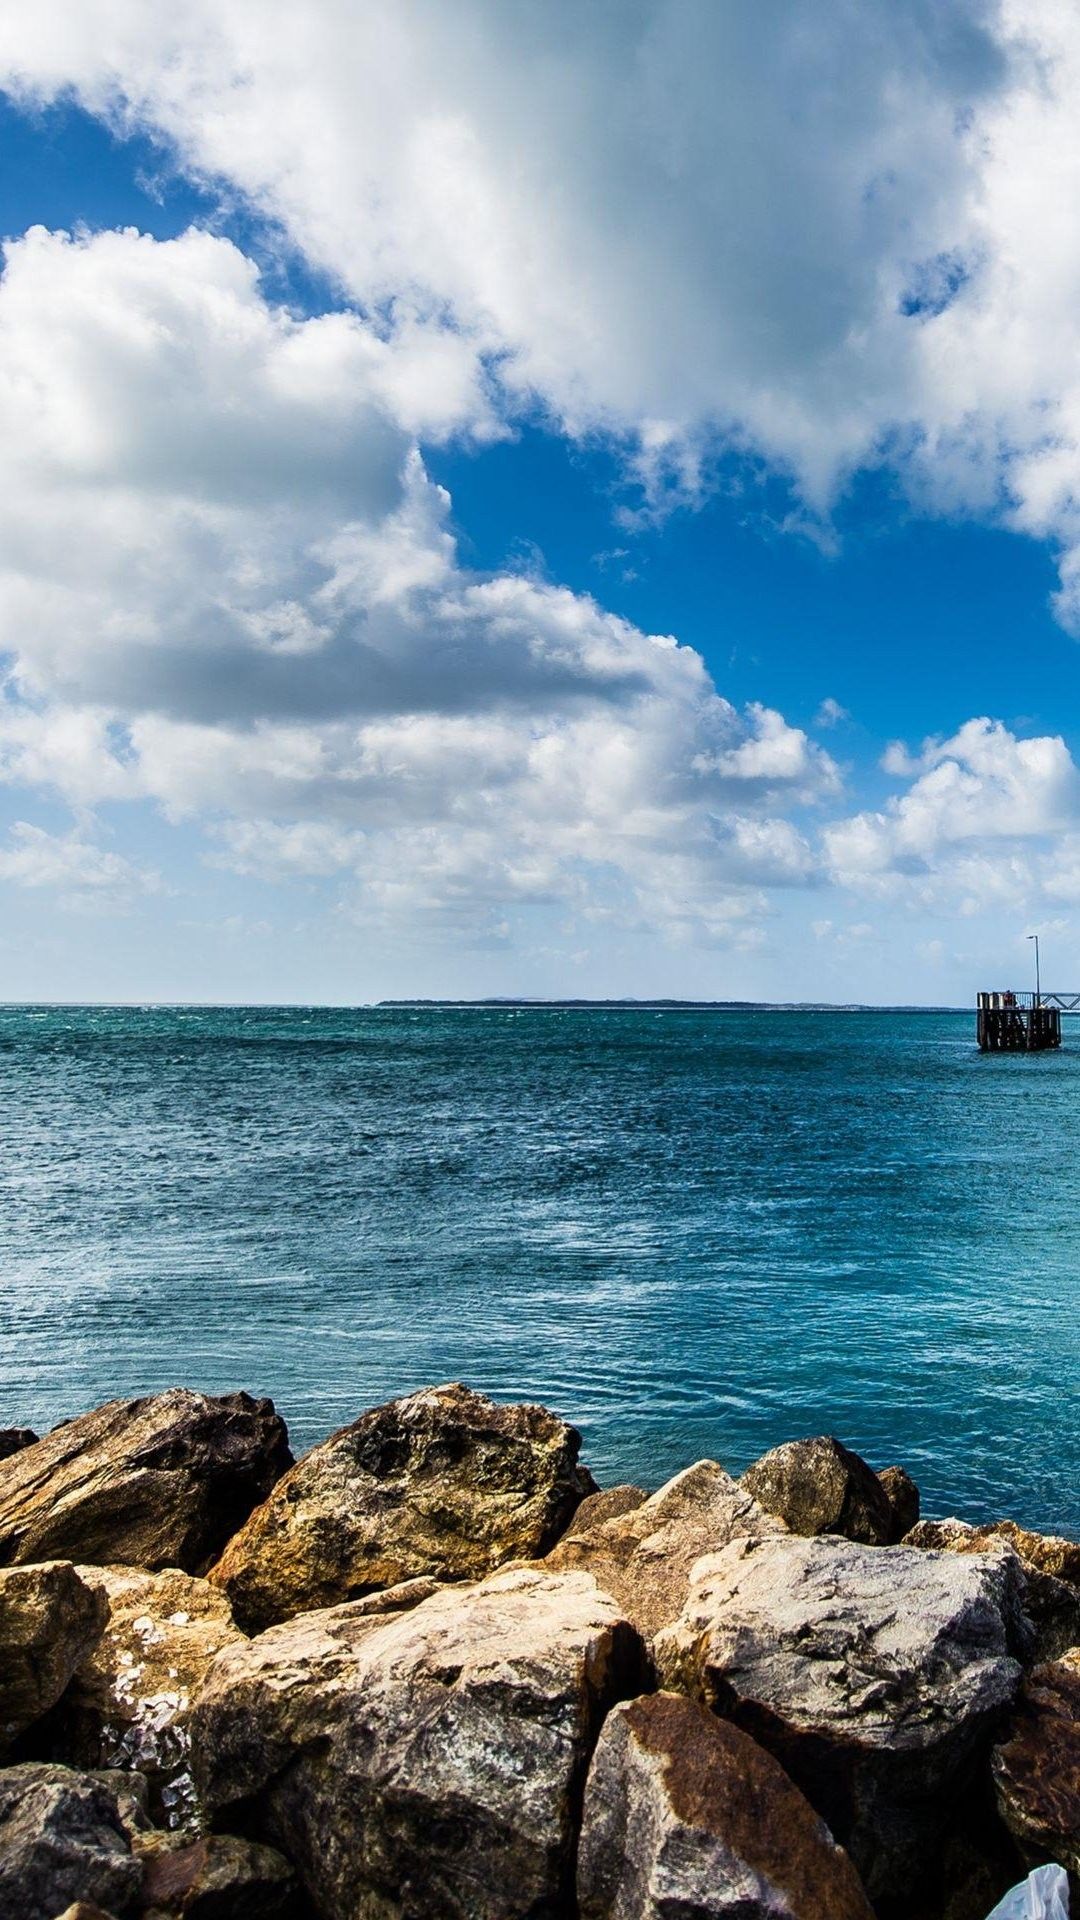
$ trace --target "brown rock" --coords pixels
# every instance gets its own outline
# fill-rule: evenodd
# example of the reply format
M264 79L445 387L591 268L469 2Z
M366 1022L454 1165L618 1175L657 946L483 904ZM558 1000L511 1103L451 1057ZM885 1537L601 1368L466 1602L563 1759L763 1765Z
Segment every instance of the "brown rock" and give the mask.
M82 1563L177 1567L201 1573L290 1462L285 1428L270 1402L235 1393L218 1399L179 1388L151 1398L111 1403L58 1428L8 1461L0 1478L0 1565L63 1558Z
M294 1862L316 1910L326 1920L435 1920L512 1920L560 1914L570 1907L578 1807L591 1748L606 1709L645 1683L645 1650L616 1607L587 1575L515 1568L473 1587L448 1587L409 1611L388 1617L365 1613L361 1603L301 1616L219 1656L196 1704L192 1727L194 1765L203 1803L219 1827L242 1805L246 1830L281 1848Z
M742 1481L763 1509L783 1520L791 1532L805 1536L834 1534L867 1544L887 1544L893 1531L893 1511L882 1483L867 1463L830 1435L784 1443L767 1453L747 1470Z
M1021 1669L1012 1649L1025 1646L1030 1632L1021 1610L1022 1573L1013 1554L965 1558L897 1548L874 1549L842 1539L785 1537L737 1543L697 1564L684 1614L654 1644L662 1683L689 1693L745 1729L772 1752L850 1853L874 1903L902 1900L939 1854L941 1840L965 1802L970 1769L978 1765L1018 1688Z
M289 1863L274 1849L230 1835L208 1835L180 1850L164 1851L145 1859L144 1906L155 1916L176 1920L279 1920L291 1909L296 1878Z
M891 1466L882 1470L877 1477L889 1503L892 1517L888 1544L899 1544L920 1519L920 1493L917 1485L905 1469L899 1466Z
M592 1573L603 1589L612 1595L646 1639L677 1617L687 1599L691 1570L698 1559L737 1538L783 1533L783 1525L760 1508L744 1487L715 1462L701 1461L676 1476L645 1501L609 1518L587 1500L544 1565L557 1571L576 1567Z
M623 1484L607 1489L602 1489L586 1496L577 1509L573 1518L574 1533L589 1531L609 1519L618 1518L640 1507L649 1497L647 1490L628 1484Z
M59 1916L59 1920L114 1920L114 1916L107 1913L103 1909L94 1903L79 1900L65 1909L63 1914Z
M1005 1824L1031 1864L1053 1859L1074 1875L1080 1875L1080 1657L1036 1668L1026 1679L1010 1723L1007 1737L994 1753L993 1770L998 1807Z
M1009 1519L974 1526L953 1518L936 1521L922 1521L906 1538L904 1544L939 1548L952 1551L982 1552L998 1544L1012 1548L1026 1568L1080 1587L1080 1544L1063 1537L1036 1533L1022 1528Z
M38 1441L38 1435L30 1428L9 1428L0 1430L0 1461L3 1461Z
M132 1912L141 1887L142 1867L132 1854L112 1796L100 1782L61 1766L26 1764L0 1771L0 1920L52 1920L74 1901L97 1902L120 1919Z
M107 1612L103 1602L80 1578L69 1562L53 1562L27 1567L0 1569L0 1753L4 1752L18 1736L50 1710L61 1697L76 1668L100 1637Z
M578 1895L581 1920L672 1920L672 1915L702 1920L874 1920L852 1863L775 1760L738 1727L718 1721L696 1702L661 1692L614 1708L605 1721L588 1775L578 1867Z
M506 1560L538 1557L553 1545L593 1482L577 1464L580 1435L540 1406L502 1406L455 1383L423 1391L372 1410L303 1457L230 1544L211 1577L228 1594L241 1627L253 1632L304 1610L328 1607L419 1576L449 1581L480 1578Z
M86 1769L135 1769L147 1779L154 1813L173 1826L189 1825L194 1813L190 1775L188 1723L191 1701L218 1651L242 1638L225 1595L206 1581L173 1569L151 1574L127 1567L81 1568L81 1579L100 1595L104 1620L103 1634L80 1664L52 1729L53 1750Z
M1025 1572L1025 1608L1035 1630L1030 1659L1037 1665L1058 1660L1068 1649L1080 1644L1080 1589L1068 1578L1057 1575L1051 1569L1070 1567L1069 1542L1028 1533L1007 1521L977 1528L954 1518L921 1522L905 1536L904 1546L957 1553L1016 1552Z

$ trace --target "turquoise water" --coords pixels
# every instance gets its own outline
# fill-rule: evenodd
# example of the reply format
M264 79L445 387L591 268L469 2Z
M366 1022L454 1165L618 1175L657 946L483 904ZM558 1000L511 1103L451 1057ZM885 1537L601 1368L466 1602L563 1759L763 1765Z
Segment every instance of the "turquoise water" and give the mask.
M768 1446L793 1435L832 1430L878 1465L902 1460L922 1483L925 1511L1014 1515L1036 1525L1080 1530L1080 1021L1057 1056L982 1058L973 1047L974 1015L583 1010L0 1010L0 1423L45 1426L102 1400L179 1383L272 1394L302 1447L386 1396L456 1376L500 1397L541 1399L576 1421L598 1477L656 1482L703 1454L738 1470Z

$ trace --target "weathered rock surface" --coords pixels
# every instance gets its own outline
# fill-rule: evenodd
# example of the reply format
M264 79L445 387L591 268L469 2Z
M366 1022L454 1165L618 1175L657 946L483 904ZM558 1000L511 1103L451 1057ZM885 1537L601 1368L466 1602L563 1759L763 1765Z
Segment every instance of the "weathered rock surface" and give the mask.
M192 1699L218 1651L242 1638L225 1595L206 1581L173 1569L151 1574L127 1567L81 1568L81 1579L100 1596L104 1630L79 1666L50 1732L53 1752L86 1769L137 1769L147 1780L155 1813L174 1825L187 1825L194 1813L190 1773L188 1723Z
M291 1865L276 1850L244 1839L226 1835L208 1835L180 1850L165 1851L144 1859L143 1903L146 1920L282 1920L292 1907L296 1881Z
M734 1725L717 1720L695 1701L662 1692L614 1708L604 1723L588 1776L578 1866L578 1895L581 1920L808 1920L872 1920L871 1910L850 1860L772 1756Z
M697 1565L686 1610L656 1641L655 1655L664 1685L686 1691L741 1726L772 1751L851 1854L872 1900L885 1903L919 1877L964 1794L968 1765L981 1758L1017 1690L1022 1670L1013 1651L1025 1649L1031 1632L1021 1610L1022 1572L1015 1556L998 1553L968 1559L901 1548L873 1549L837 1538L790 1538L739 1542Z
M805 1536L834 1534L868 1544L888 1544L894 1525L892 1505L884 1486L868 1464L830 1435L787 1442L766 1453L743 1474L743 1483L764 1510L782 1519L791 1532Z
M113 1798L101 1782L60 1766L27 1764L0 1771L0 1920L51 1920L78 1899L103 1906L120 1920L132 1912L141 1889L142 1867L133 1856Z
M231 1542L211 1576L229 1595L239 1625L253 1632L303 1611L335 1605L415 1577L458 1580L482 1578L505 1560L536 1558L551 1547L594 1482L577 1464L580 1435L540 1406L502 1406L456 1383L410 1395L369 1412L303 1457Z
M1014 1521L1004 1520L974 1526L954 1518L941 1520L924 1520L910 1532L903 1544L965 1552L982 1552L996 1545L1012 1548L1026 1568L1080 1586L1080 1544L1060 1536L1044 1535L1021 1528Z
M0 1461L3 1461L38 1441L38 1435L30 1428L9 1428L0 1430Z
M1080 1589L1063 1569L1071 1569L1077 1548L1066 1540L1029 1533L1008 1521L977 1527L953 1518L920 1522L905 1538L905 1546L958 1553L1015 1552L1023 1565L1026 1581L1025 1607L1035 1631L1031 1658L1038 1664L1051 1663L1080 1642Z
M650 1497L647 1490L631 1484L621 1484L611 1488L601 1489L585 1497L573 1516L574 1532L588 1531L607 1520L623 1516L641 1506Z
M916 1483L903 1467L892 1466L881 1470L877 1477L889 1503L892 1516L888 1544L899 1544L920 1519L920 1492Z
M1080 1654L1072 1660L1041 1666L1026 1678L1005 1739L994 1752L993 1769L998 1806L1004 1822L1031 1864L1052 1859L1075 1875L1080 1875Z
M53 1562L28 1567L0 1569L0 1754L4 1753L15 1739L56 1704L76 1669L99 1638L107 1615L103 1600L84 1584L69 1562Z
M293 1860L323 1920L502 1920L560 1914L571 1902L576 1809L595 1735L606 1709L646 1683L644 1648L613 1602L585 1575L514 1568L470 1588L447 1588L408 1611L387 1617L350 1605L303 1616L219 1655L196 1703L192 1726L194 1768L203 1800L217 1825L229 1825L229 1809L242 1808L245 1830L277 1846Z
M641 1634L650 1637L678 1616L687 1599L692 1568L703 1555L717 1551L736 1538L784 1533L783 1523L763 1511L744 1486L713 1461L701 1461L681 1473L640 1504L607 1518L594 1505L591 1525L586 1502L544 1564L555 1570L578 1568L592 1573L602 1588L612 1594Z
M95 1903L86 1902L80 1900L66 1908L63 1914L59 1916L59 1920L114 1920L114 1916L107 1913Z
M59 1427L6 1462L0 1478L0 1565L60 1559L81 1563L137 1565L151 1569L173 1566L202 1573L290 1463L286 1429L270 1402L239 1393L216 1399L181 1388L151 1398L114 1402Z

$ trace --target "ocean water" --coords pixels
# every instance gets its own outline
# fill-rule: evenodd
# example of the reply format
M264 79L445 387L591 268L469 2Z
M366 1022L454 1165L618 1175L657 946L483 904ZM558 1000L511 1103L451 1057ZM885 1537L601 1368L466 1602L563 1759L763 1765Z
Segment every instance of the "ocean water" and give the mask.
M576 1422L597 1478L655 1484L702 1454L739 1471L770 1444L830 1430L878 1465L902 1461L921 1483L925 1509L1080 1531L1080 1020L1057 1055L986 1058L974 1049L974 1014L510 1009L222 1010L0 1009L0 1424L49 1425L106 1399L180 1384L272 1394L301 1449L390 1395L455 1377L502 1398L539 1399Z

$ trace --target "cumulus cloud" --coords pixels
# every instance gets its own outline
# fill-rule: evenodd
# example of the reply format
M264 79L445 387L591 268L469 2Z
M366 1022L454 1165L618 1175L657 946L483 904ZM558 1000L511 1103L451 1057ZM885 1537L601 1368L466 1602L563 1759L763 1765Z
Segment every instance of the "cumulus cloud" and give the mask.
M73 904L83 906L94 900L97 905L122 906L134 893L158 891L160 884L158 875L91 841L77 830L60 836L21 820L12 827L6 844L0 844L0 879L28 889L55 888Z
M1020 740L1002 724L983 718L970 720L949 739L928 741L916 756L896 743L885 757L886 770L910 779L909 787L880 810L863 812L827 825L822 835L825 858L832 877L844 887L884 897L906 897L940 909L972 913L992 904L1017 905L1045 894L1064 898L1080 852L1080 772L1063 739L1055 735Z
M434 915L483 928L507 906L562 901L662 927L677 937L743 937L766 883L801 884L815 877L815 854L791 814L837 792L840 776L826 751L760 704L740 714L715 690L700 655L668 636L646 634L586 596L519 575L472 573L459 563L445 492L430 482L366 322L355 314L302 320L266 303L251 263L229 241L197 231L161 244L132 232L71 236L34 231L9 246L0 293L0 480L12 507L0 532L0 622L11 662L0 713L0 777L56 791L81 808L138 798L210 825L213 860L265 875L343 876L356 911L391 921Z

